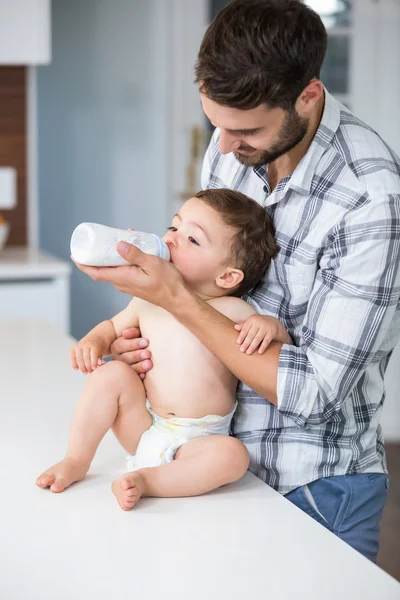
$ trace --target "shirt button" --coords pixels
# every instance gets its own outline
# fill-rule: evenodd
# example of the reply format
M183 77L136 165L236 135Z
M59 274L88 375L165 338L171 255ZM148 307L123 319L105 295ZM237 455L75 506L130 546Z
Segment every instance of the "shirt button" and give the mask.
M268 191L268 190L267 186L264 186L263 189L266 194Z

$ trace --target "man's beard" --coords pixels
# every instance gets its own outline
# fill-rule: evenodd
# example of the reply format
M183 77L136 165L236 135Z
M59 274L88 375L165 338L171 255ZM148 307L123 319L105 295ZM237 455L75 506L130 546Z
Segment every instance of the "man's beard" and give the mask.
M244 155L234 150L235 158L242 164L248 167L259 167L275 161L276 159L290 151L304 139L308 129L308 120L299 116L294 108L287 113L284 123L281 128L277 142L268 150L261 150L251 155ZM253 149L250 146L241 148L245 151Z

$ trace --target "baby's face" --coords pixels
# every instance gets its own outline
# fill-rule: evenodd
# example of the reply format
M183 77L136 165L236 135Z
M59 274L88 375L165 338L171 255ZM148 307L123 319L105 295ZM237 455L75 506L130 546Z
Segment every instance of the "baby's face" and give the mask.
M170 248L171 260L180 272L185 280L195 292L213 295L215 280L224 268L230 261L230 251L232 238L234 231L225 224L217 212L197 198L190 198L181 208L178 214L174 216L171 227L163 238Z

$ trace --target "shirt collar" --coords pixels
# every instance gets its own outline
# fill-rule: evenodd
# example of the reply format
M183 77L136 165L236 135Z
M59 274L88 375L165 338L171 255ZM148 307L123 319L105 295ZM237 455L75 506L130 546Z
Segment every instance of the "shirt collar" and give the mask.
M339 102L324 88L325 98L323 114L318 128L311 144L306 153L297 166L295 170L290 177L286 177L282 179L267 200L266 204L273 204L281 199L289 188L303 195L309 195L316 167L320 159L331 143L340 123L340 113L341 111ZM269 183L265 166L252 169L267 185Z

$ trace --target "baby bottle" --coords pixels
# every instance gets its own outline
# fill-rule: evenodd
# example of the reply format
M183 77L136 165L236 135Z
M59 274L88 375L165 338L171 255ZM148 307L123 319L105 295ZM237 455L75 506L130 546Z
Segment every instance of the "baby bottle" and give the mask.
M114 228L95 223L80 223L73 232L71 239L70 248L72 258L77 262L81 264L93 266L120 266L129 264L126 260L119 255L115 247L119 241L125 241L137 247L143 252L157 256L166 260L170 260L170 255L168 245L158 236L154 234L136 231L131 231Z

